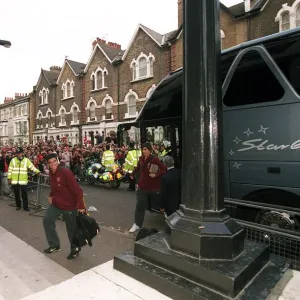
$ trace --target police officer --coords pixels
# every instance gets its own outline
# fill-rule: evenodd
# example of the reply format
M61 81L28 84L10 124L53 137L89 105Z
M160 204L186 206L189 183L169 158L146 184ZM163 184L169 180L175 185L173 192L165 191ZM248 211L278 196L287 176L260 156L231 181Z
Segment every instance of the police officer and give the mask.
M129 150L127 154L125 159L124 170L129 176L129 186L127 190L128 191L135 191L135 185L136 181L135 178L131 178L130 176L133 171L137 166L138 160L141 155L141 151L135 149L135 146L133 142L132 141L129 145Z
M28 207L28 197L27 193L28 175L28 169L37 174L41 172L35 168L31 161L28 158L24 157L24 150L19 146L16 150L16 156L10 162L8 170L8 174L7 178L9 184L12 184L15 196L16 207L17 211L21 209L21 205L20 190L21 190L23 205L23 209L26 211L31 211Z
M104 167L109 171L111 171L113 166L114 166L115 162L115 157L114 152L110 150L110 145L106 145L106 151L103 153L101 162Z

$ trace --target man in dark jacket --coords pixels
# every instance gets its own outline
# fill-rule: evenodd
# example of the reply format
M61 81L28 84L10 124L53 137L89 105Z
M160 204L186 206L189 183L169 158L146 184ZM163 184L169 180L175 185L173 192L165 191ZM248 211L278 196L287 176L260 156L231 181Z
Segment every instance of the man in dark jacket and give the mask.
M6 196L10 194L11 192L11 190L8 184L8 180L7 177L8 173L8 169L11 159L8 155L7 155L5 150L2 151L2 155L0 158L0 164L1 180L2 194Z
M164 208L166 216L169 216L178 210L181 202L181 174L180 170L176 169L174 166L174 159L170 156L165 156L163 161L168 171L162 177L161 188L161 192L162 208Z
M44 252L49 254L60 250L60 242L55 227L55 223L58 216L62 214L66 225L67 232L71 247L71 252L67 258L69 259L73 259L79 254L80 250L73 242L77 231L77 226L76 219L78 211L84 213L85 211L85 206L83 200L83 192L76 180L73 174L69 169L60 167L58 161L56 154L53 153L47 156L47 160L50 171L50 183L51 191L48 200L50 204L46 211L43 221L46 236L49 246Z
M151 154L152 148L150 143L146 143L142 145L142 155L139 159L136 169L132 172L131 177L132 179L139 172L138 186L136 194L136 205L134 219L134 223L132 227L129 231L130 233L134 233L142 227L146 210L150 200L150 204L154 203L160 208L161 205L159 192L161 188L161 176L166 172L166 168L164 164L155 156Z

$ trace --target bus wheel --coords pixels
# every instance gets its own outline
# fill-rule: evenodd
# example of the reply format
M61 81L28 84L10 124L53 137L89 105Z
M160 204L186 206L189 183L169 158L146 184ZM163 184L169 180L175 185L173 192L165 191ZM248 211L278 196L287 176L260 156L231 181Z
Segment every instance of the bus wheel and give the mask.
M296 228L300 226L299 225L296 218L287 213L280 212L276 211L270 211L262 210L257 213L257 214L255 218L255 222L263 225L270 226L275 228L279 228L289 230L296 230Z
M300 220L291 213L279 212L280 211L265 210L243 207L241 206L236 209L236 218L269 226L276 228L286 229L288 230L299 231L300 227ZM263 203L277 205L279 206L283 204L287 207L295 208L299 208L300 197L294 194L285 191L279 190L263 190L261 191L252 193L246 196L243 200L246 200L259 203Z

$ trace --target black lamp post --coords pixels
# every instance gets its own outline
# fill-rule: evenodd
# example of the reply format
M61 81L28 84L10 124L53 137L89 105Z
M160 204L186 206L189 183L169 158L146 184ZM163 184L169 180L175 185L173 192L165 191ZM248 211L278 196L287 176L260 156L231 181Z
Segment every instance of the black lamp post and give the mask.
M11 46L11 42L6 40L0 40L0 46L2 46L6 48L10 48Z
M290 265L279 257L271 261L268 246L245 240L243 228L233 219L228 216L224 208L223 179L222 114L221 80L220 13L219 0L184 0L184 78L183 123L182 204L179 210L167 219L169 233L161 232L136 242L133 253L129 252L115 257L114 268L152 287L173 299L206 300L251 299L264 300Z

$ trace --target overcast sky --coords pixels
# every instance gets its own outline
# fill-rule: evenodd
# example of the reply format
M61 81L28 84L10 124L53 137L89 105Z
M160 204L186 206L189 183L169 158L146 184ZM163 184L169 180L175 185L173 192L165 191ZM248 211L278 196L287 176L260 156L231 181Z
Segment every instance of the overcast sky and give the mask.
M141 23L160 33L164 33L177 29L177 0L87 0L83 1L75 0L53 0L49 1L39 0L11 0L9 1L0 1L0 26L1 30L0 39L10 40L12 44L11 48L0 47L0 64L1 68L0 79L0 103L2 103L5 97L13 97L15 93L29 93L37 82L41 68L48 69L52 65L62 66L66 55L71 60L86 63L91 53L92 42L95 37L104 38L109 41L118 43L122 45L122 49L126 48L138 24ZM228 6L241 2L241 0L222 0L224 4Z

